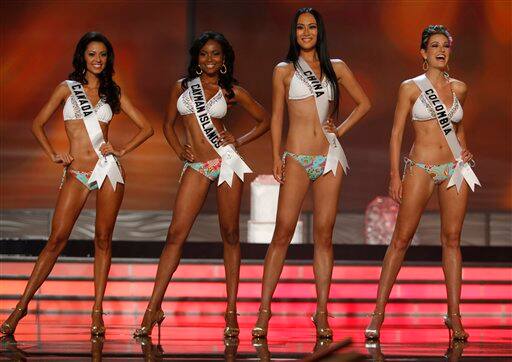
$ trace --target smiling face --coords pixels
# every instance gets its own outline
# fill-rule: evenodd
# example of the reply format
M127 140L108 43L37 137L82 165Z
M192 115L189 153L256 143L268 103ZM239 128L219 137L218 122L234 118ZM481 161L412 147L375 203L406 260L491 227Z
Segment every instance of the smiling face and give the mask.
M451 45L450 41L446 35L442 34L433 34L428 40L427 44L426 49L421 49L421 54L423 58L427 60L429 67L444 70L447 66L449 59L451 49Z
M202 71L210 76L219 72L224 62L224 56L221 45L217 41L213 40L208 40L204 46L200 50L198 58L198 64Z
M87 71L92 73L96 75L100 74L105 68L107 61L108 53L105 44L101 42L93 41L88 44L86 50L84 54L84 58L86 65Z
M298 45L304 50L308 50L312 49L316 46L317 40L318 30L318 26L315 17L310 13L304 13L299 16L297 21L296 28L296 36Z

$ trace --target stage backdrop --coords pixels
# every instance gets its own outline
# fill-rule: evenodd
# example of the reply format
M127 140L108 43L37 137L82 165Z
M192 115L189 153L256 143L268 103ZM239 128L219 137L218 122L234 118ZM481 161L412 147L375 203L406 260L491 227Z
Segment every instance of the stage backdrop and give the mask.
M464 121L469 146L476 158L476 172L484 187L470 196L469 208L474 211L510 211L512 202L511 51L511 3L503 1L380 2L374 1L287 2L241 1L237 2L119 1L29 1L1 1L1 83L0 87L1 153L1 206L2 210L25 208L50 208L54 206L63 169L49 161L31 134L31 122L53 90L71 72L71 61L76 41L87 31L96 30L108 35L116 51L116 80L133 102L150 120L156 132L144 145L121 160L128 174L123 210L170 210L174 199L182 166L165 141L162 132L162 123L171 85L185 72L191 38L206 30L214 30L224 33L236 51L235 75L242 85L269 110L271 105L271 80L273 67L286 55L290 22L296 8L313 4L324 15L331 57L343 59L353 71L372 101L373 107L367 117L341 140L351 166L349 176L345 179L340 205L341 211L362 211L375 196L386 194L388 179L388 144L398 87L403 80L422 73L418 47L422 29L429 24L445 24L455 37L450 70L452 76L467 83L469 91L464 110ZM240 150L257 175L272 172L269 134ZM61 110L58 110L46 128L51 141L58 152L66 151L67 145ZM114 118L110 132L111 141L117 146L131 137L137 130L123 114ZM251 118L240 109L234 108L227 119L227 127L237 135L252 128ZM342 118L351 111L354 102L343 91ZM403 146L403 154L407 153L413 141L409 124ZM215 195L211 191L204 211L215 211ZM249 211L249 191L247 185L242 210ZM434 199L428 208L436 210ZM312 206L308 201L305 211ZM90 199L88 207L95 206Z

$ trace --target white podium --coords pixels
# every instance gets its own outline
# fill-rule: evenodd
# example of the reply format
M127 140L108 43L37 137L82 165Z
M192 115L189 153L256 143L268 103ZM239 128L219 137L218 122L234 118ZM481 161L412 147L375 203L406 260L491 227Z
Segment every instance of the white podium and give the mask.
M279 193L279 184L272 175L259 175L251 184L251 218L248 222L248 237L247 239L249 243L270 243L274 232ZM295 244L299 244L303 242L303 223L299 219L291 242Z

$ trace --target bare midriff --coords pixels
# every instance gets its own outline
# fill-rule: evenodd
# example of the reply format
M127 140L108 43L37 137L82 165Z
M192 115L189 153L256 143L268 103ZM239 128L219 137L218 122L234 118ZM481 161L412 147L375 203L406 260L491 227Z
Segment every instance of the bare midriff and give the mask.
M203 133L194 114L191 114L183 116L182 115L186 131L187 143L191 145L193 155L194 155L195 162L205 162L220 157ZM220 132L224 129L224 127L220 119L211 118L216 129Z
M326 155L328 152L329 144L325 136L321 125L318 116L315 99L313 96L307 98L298 100L293 100L287 99L289 126L286 143L285 150L296 154L313 155Z
M413 125L415 136L414 143L408 157L417 162L433 164L439 164L453 162L454 158L446 140L435 118L430 120L422 121L413 121ZM456 132L456 125L454 124L454 129Z
M94 149L82 119L77 119L75 120L69 120L65 121L65 128L70 144L70 153L73 158L73 161L70 166L73 169L83 171L89 171L93 170L98 160L98 157ZM108 124L106 123L100 122L100 126L106 143L108 139Z

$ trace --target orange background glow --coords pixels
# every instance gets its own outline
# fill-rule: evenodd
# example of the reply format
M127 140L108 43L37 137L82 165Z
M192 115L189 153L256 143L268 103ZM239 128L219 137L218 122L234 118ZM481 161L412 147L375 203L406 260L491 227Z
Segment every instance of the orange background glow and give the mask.
M127 172L127 185L123 208L138 210L170 209L176 193L181 164L163 138L162 123L171 85L184 74L187 63L190 31L215 30L221 32L231 41L236 53L235 76L248 91L269 110L271 105L271 79L273 66L284 58L287 50L290 22L296 9L309 3L250 1L197 3L193 14L187 2L143 1L72 2L50 1L26 2L4 0L1 4L0 124L1 138L1 208L52 208L55 203L62 170L48 160L30 132L32 120L54 89L71 72L71 61L76 42L86 31L95 30L103 32L113 44L116 55L116 80L132 101L150 120L156 132L146 143L121 160ZM398 86L403 80L421 74L421 60L418 48L422 29L428 24L445 24L454 36L454 51L450 66L452 76L467 83L470 91L463 111L468 144L477 161L476 172L484 186L469 197L470 210L512 210L512 100L512 6L510 2L477 1L401 2L338 1L313 3L324 17L331 56L345 60L372 100L373 108L363 121L341 140L351 167L349 175L345 180L340 206L341 210L362 211L375 196L386 194L388 178L388 144ZM256 174L271 173L270 135L268 134L240 150ZM65 151L68 146L60 109L46 127L48 136L57 151ZM136 129L124 115L114 117L109 138L115 146L131 138ZM235 107L227 118L227 127L236 135L251 129L252 121L244 111ZM353 101L343 92L342 117L352 110ZM412 127L408 127L402 153L407 154L412 142ZM216 211L215 194L210 191L205 211ZM246 185L242 210L249 210L249 189ZM434 200L428 208L436 209Z

